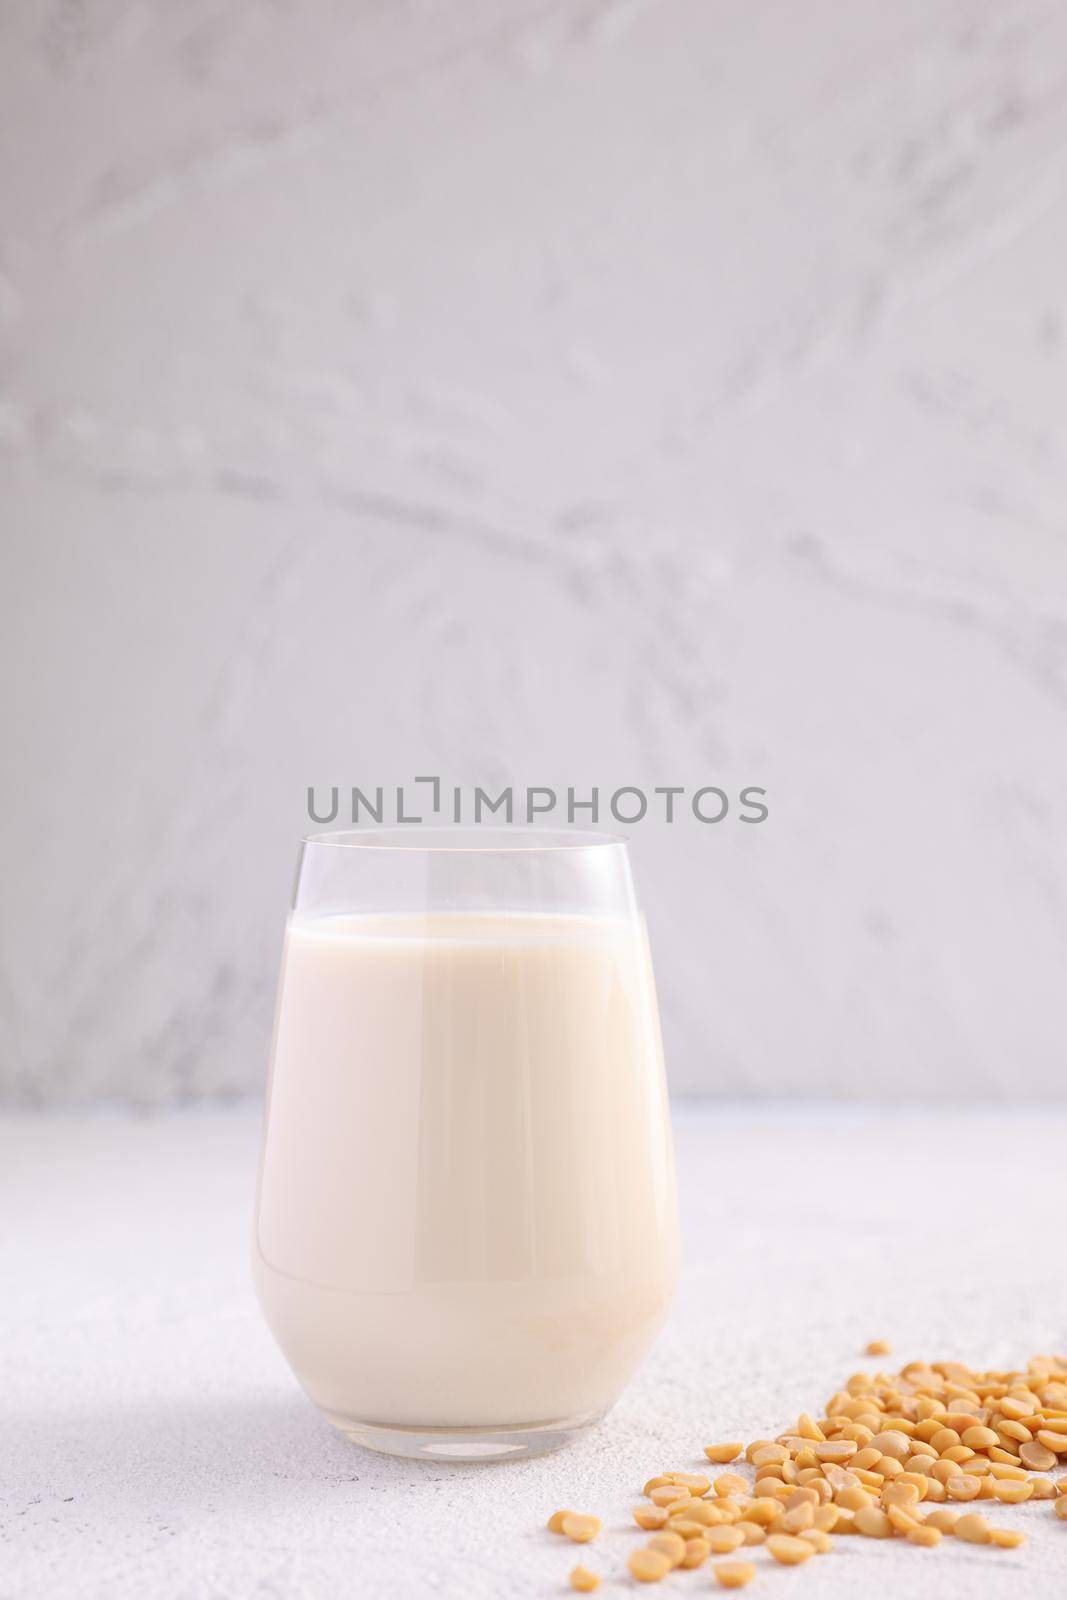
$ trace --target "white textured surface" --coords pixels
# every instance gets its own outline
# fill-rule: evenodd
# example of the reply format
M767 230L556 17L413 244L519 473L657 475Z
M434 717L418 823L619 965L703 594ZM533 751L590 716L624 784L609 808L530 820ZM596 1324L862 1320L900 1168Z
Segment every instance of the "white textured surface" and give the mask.
M1067 1345L1067 1289L1062 1250L1064 1113L920 1113L686 1109L676 1118L686 1265L669 1329L618 1407L593 1435L552 1458L494 1467L412 1465L367 1455L339 1438L299 1394L257 1315L246 1262L259 1121L248 1112L190 1113L146 1121L68 1116L0 1122L0 1347L3 1353L3 1471L0 1475L0 1593L4 1600L410 1600L541 1600L559 1593L577 1551L542 1530L545 1517L562 1503L600 1513L606 1531L584 1557L614 1580L602 1593L633 1592L622 1562L640 1536L629 1517L642 1483L654 1470L702 1466L706 1441L772 1435L858 1370L867 1338L888 1335L898 1355L1006 1364ZM853 1538L788 1580L759 1553L759 1593L786 1582L814 1600L906 1593L913 1600L1004 1600L1061 1594L1067 1581L1067 1528L1044 1503L993 1513L1031 1535L1021 1552L995 1552L947 1542L935 1552ZM670 1594L708 1592L707 1571L672 1579Z
M1048 0L715 0L409 0L314 0L42 0L0 12L0 466L5 580L0 586L0 744L8 764L0 849L0 1091L27 1102L112 1095L150 1102L248 1090L261 1084L282 916L308 784L393 784L427 771L461 783L767 785L773 814L763 829L644 826L637 861L656 947L674 1087L716 1093L1002 1093L1063 1094L1060 999L1067 956L1065 463L1062 425L1067 319L1067 9Z

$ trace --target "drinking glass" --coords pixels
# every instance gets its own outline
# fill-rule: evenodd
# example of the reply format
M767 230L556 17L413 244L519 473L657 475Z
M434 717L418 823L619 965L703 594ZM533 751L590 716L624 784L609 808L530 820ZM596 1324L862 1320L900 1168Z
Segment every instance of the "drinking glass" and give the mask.
M625 839L591 832L410 828L327 832L305 838L283 956L261 1161L254 1253L257 1292L267 1322L300 1384L332 1424L361 1445L398 1455L470 1460L535 1454L555 1448L605 1415L646 1353L663 1322L674 1289L678 1251L673 1159L656 1000L645 925L635 900Z

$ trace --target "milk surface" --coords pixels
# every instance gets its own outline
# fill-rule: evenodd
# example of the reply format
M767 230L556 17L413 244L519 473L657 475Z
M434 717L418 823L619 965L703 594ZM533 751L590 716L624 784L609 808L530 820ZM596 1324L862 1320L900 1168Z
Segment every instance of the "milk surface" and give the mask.
M597 1414L611 1404L656 1335L673 1289L677 1250L672 1158L653 982L643 925L638 919L470 912L293 920L286 941L265 1133L255 1248L257 1288L271 1328L308 1393L335 1420L432 1427L534 1424Z

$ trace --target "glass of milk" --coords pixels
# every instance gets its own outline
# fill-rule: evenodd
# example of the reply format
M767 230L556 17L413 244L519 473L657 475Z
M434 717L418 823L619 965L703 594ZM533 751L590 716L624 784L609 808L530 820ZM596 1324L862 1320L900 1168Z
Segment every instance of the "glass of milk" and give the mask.
M555 1448L605 1415L651 1346L671 1300L678 1265L675 1183L656 997L644 921L636 904L625 840L596 832L420 827L321 833L305 839L284 949L269 1083L254 1242L255 1281L263 1312L298 1381L329 1421L357 1443L397 1455L466 1460L530 1455Z

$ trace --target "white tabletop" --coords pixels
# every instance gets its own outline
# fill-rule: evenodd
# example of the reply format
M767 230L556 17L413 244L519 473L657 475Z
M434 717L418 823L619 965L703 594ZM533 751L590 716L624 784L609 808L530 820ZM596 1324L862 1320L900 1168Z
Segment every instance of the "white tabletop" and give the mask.
M245 1108L137 1119L121 1113L8 1118L0 1123L0 1437L0 1595L5 1600L252 1600L397 1600L423 1595L481 1600L560 1595L579 1550L544 1531L545 1517L560 1505L598 1513L605 1531L580 1557L605 1575L604 1595L635 1592L624 1558L641 1538L629 1515L644 1479L658 1470L702 1468L704 1443L776 1434L860 1368L867 1339L889 1337L897 1364L915 1356L1003 1366L1067 1347L1067 1113L701 1107L675 1111L685 1240L683 1279L669 1328L618 1407L595 1432L562 1453L527 1462L480 1466L413 1464L363 1453L335 1433L300 1394L257 1313L247 1267L259 1113ZM757 1550L754 1596L787 1582L815 1600L858 1592L979 1599L1067 1593L1067 1525L1044 1503L987 1512L1030 1535L1022 1550L1002 1552L947 1540L936 1550L851 1537L790 1575ZM709 1593L708 1569L672 1575L659 1594Z

